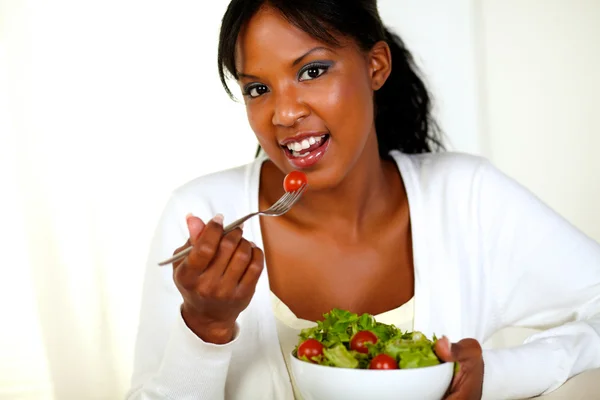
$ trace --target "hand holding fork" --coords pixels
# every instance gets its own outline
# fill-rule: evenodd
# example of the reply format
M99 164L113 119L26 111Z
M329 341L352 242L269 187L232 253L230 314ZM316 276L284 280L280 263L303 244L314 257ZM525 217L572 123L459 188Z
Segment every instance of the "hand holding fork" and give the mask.
M258 215L267 216L280 216L288 212L291 208L300 198L306 189L308 184L304 184L298 190L291 192L287 192L275 203L268 209L264 211L255 212L247 215L234 221L225 227L224 230L223 235L227 234L243 224L244 222L253 217ZM192 249L191 245L178 252L172 257L159 263L159 266L162 266L173 263L182 259L190 253Z
M247 307L253 295L264 266L264 254L260 249L242 237L242 229L235 229L250 218L257 215L278 216L285 214L299 199L306 189L306 184L297 190L285 194L266 211L251 213L223 228L223 217L218 215L205 225L200 219L192 216L187 218L190 239L180 248L175 251L175 256L160 263L162 265L173 263L173 279L183 298L181 314L188 328L204 341L209 343L222 344L230 342L235 336L235 323L239 314Z

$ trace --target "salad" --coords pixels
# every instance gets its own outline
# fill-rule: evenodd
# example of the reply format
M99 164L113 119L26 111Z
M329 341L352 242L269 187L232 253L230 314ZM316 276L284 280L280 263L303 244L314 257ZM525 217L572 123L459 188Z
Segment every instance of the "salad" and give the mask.
M324 319L317 322L317 326L302 330L299 336L299 342L293 352L293 356L303 361L315 363L319 365L343 368L364 369L400 369L417 368L437 365L443 362L435 354L433 348L437 339L434 334L432 341L420 332L404 332L392 325L377 322L371 314L358 315L341 309L334 309L330 312L323 315Z

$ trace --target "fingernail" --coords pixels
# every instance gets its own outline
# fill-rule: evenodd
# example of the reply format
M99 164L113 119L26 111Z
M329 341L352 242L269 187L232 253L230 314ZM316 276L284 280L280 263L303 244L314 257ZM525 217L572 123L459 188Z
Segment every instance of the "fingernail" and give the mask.
M193 215L194 214L190 213L186 215L186 223L188 227L188 229L191 229L191 223L190 221L193 216Z
M251 247L256 248L258 247L254 242L250 241Z
M243 224L239 225L239 229L243 230L245 223L241 223Z
M223 225L224 220L224 216L221 214L217 214L212 220L216 223L220 225Z

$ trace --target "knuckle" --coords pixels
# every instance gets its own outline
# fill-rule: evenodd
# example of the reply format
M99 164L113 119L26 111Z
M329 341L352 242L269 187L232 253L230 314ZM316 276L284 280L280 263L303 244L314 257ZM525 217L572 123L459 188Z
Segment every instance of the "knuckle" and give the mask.
M452 346L452 352L455 357L460 360L472 360L479 359L482 355L482 348L479 342L476 339L469 338L458 341L459 342Z
M246 302L250 300L254 295L255 294L256 286L255 284L250 284L252 285L247 285L242 288L240 288L236 294L236 300L242 302Z
M222 249L229 253L234 252L237 246L238 246L239 240L235 235L226 235L222 240L220 245Z
M247 265L251 260L251 253L248 249L239 247L233 257L236 262Z
M248 298L252 297L255 291L255 290L254 286L250 288L246 288L236 291L235 298L236 301L244 301L248 300Z
M257 248L253 248L252 251L252 264L255 265L262 270L264 266L264 254L262 250Z
M196 252L199 256L208 258L212 258L215 252L215 247L211 244L207 242L202 242L197 245L197 250Z
M260 275L264 267L264 263L262 262L257 261L253 261L249 266L248 268L249 272L254 273L252 274Z
M215 291L214 296L215 299L223 301L227 300L231 297L229 292L227 289L220 287L222 288L219 288Z
M183 271L179 269L174 272L174 280L177 287L184 291L189 292L194 291L196 283L195 280L189 278L188 274Z
M215 286L212 282L208 281L209 282L205 281L206 282L201 282L197 285L196 289L196 293L200 296L204 298L213 298L215 295Z
M233 257L236 262L242 263L246 265L250 263L253 254L251 246L249 242L243 239L239 244Z
M252 251L252 258L261 264L263 264L264 260L264 254L262 250L258 248L253 248Z
M463 347L475 348L479 348L481 347L479 343L476 339L471 338L467 338L460 341L461 345L465 346Z

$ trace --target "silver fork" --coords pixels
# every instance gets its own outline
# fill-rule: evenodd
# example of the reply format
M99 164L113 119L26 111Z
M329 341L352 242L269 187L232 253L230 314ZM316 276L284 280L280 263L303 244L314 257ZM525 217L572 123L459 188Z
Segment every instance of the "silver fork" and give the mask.
M234 221L225 227L224 226L223 236L232 231L241 225L246 221L251 218L258 215L265 216L280 216L288 212L291 208L300 198L307 188L307 184L304 184L294 192L287 192L278 199L271 207L266 210L252 213L245 216ZM158 265L162 266L176 262L186 257L192 250L193 246L190 246L177 253L170 258L159 263Z

